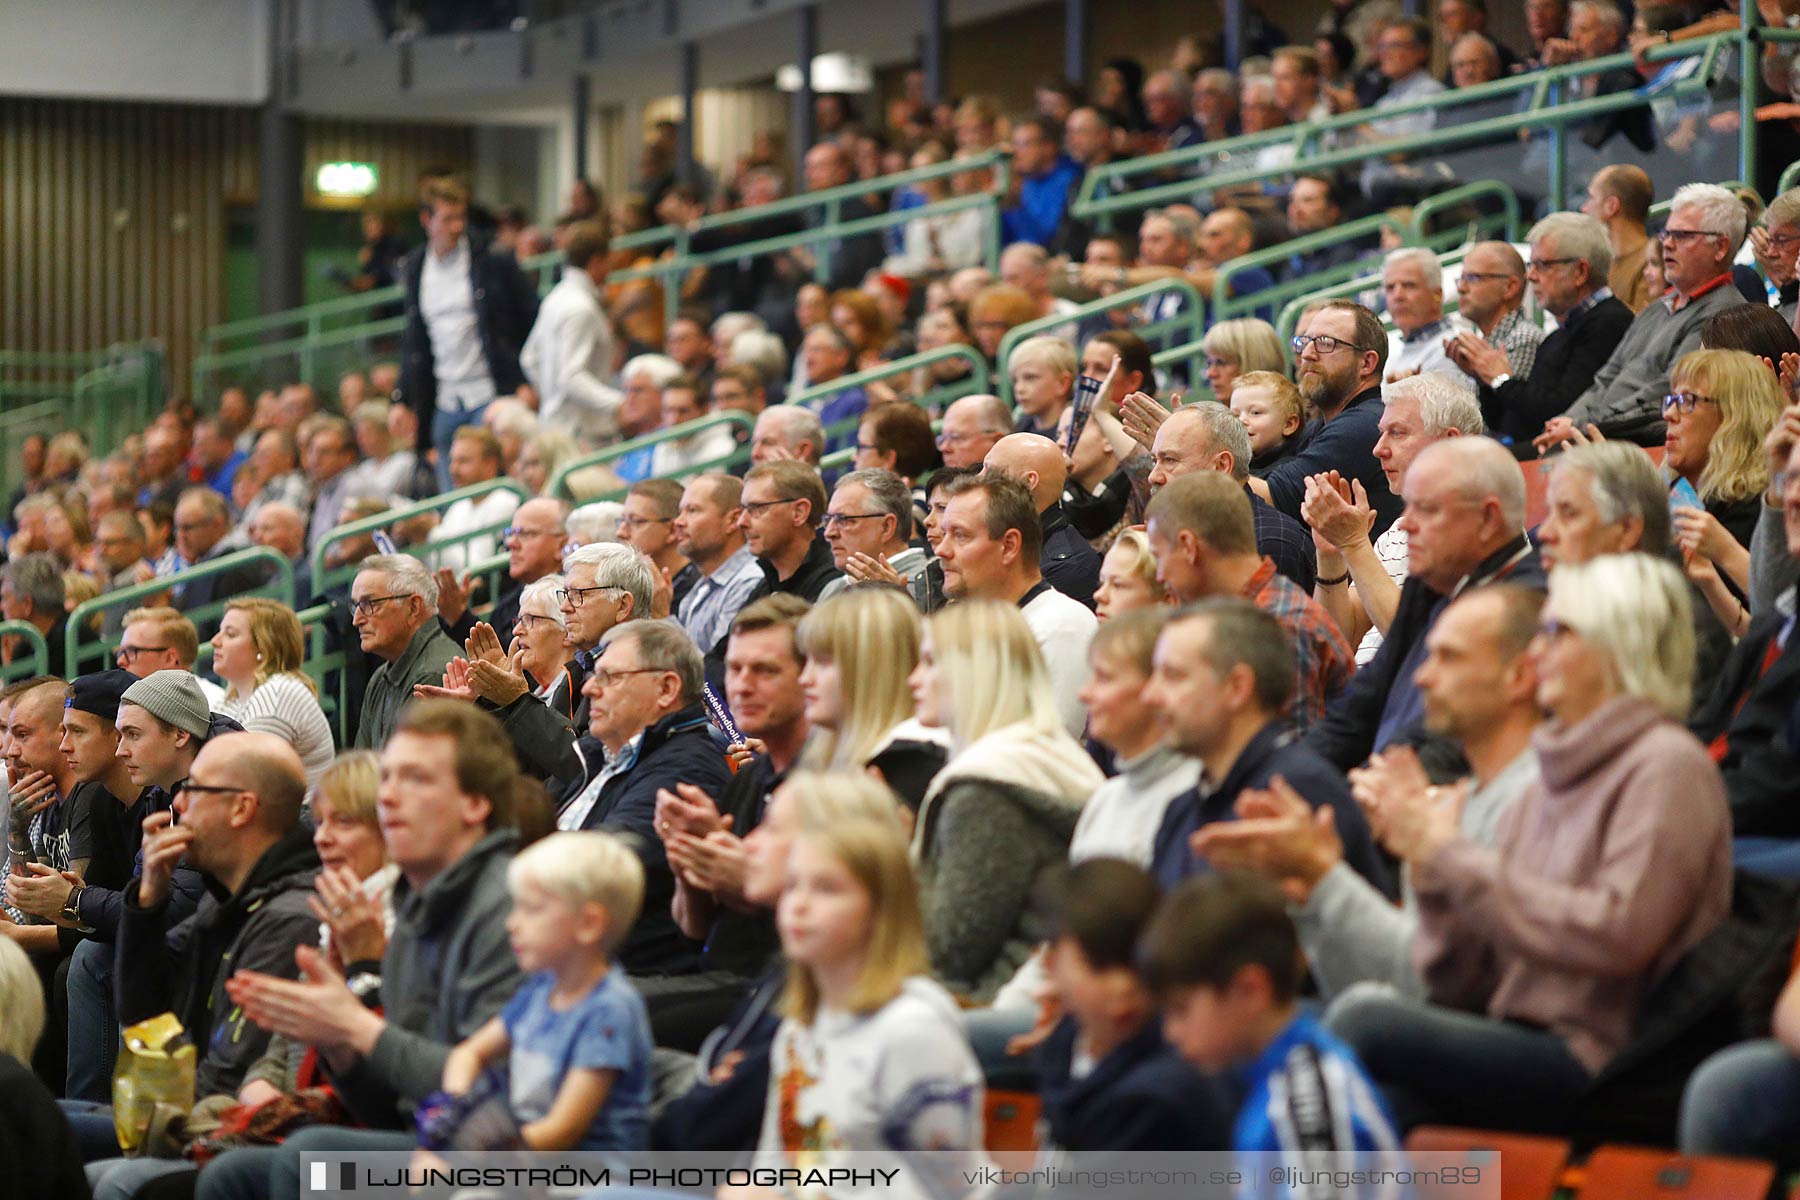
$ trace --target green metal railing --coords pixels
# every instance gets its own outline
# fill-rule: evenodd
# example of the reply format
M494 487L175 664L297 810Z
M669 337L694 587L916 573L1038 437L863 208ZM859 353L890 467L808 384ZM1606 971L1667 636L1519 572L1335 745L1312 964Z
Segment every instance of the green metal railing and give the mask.
M1009 329L1002 338L996 357L1001 366L995 381L995 394L1011 405L1012 399L1010 372L1005 368L1016 345L1028 338L1049 332L1062 326L1078 324L1086 318L1171 293L1180 293L1186 300L1183 311L1173 319L1133 327L1133 331L1150 343L1177 334L1182 335L1173 345L1199 342L1204 330L1204 299L1196 286L1185 277L1170 277L1126 288L1082 305L1071 311L1032 320Z
M1314 121L1098 166L1086 173L1072 209L1078 217L1105 221L1115 215L1190 199L1197 192L1283 179L1304 172L1359 166L1371 157L1429 155L1535 128L1547 131L1551 141L1549 203L1554 210L1565 206L1567 127L1605 114L1646 105L1652 100L1637 89L1563 103L1563 84L1634 64L1629 52L1546 69L1398 104L1378 111L1357 110ZM1325 140L1373 120L1448 110L1505 98L1526 98L1524 110L1382 141L1343 146L1324 145ZM1754 12L1746 5L1746 29L1650 49L1645 56L1653 62L1701 55L1702 68L1667 93L1678 98L1702 96L1725 48L1750 44L1748 30ZM1294 147L1293 161L1266 167L1246 167L1191 174L1206 162L1280 145ZM1748 99L1749 118L1740 131L1740 158L1749 174L1754 161L1753 99ZM1183 171L1181 179L1134 188L1129 181L1137 175ZM1743 95L1753 98L1754 86L1747 81Z
M570 477L582 471L596 467L605 467L618 460L667 442L683 439L721 425L727 425L747 433L754 429L754 417L740 410L731 409L713 413L682 424L652 432L581 456L561 464L546 485L545 494L574 502L576 498L568 483ZM745 443L728 454L694 464L683 474L699 474L713 471L730 470L749 461L749 447ZM622 487L581 499L581 503L623 499L626 489Z
M425 515L440 514L461 500L478 500L495 492L508 492L523 503L531 494L520 484L509 478L502 477L476 483L407 505L336 526L313 549L310 560L315 595L322 595L354 580L361 560L330 565L331 551L346 542L382 531L393 525ZM478 539L497 539L512 522L510 511L504 518L482 524L443 539L405 546L400 552L411 554L430 566L442 551L463 546ZM486 557L471 567L493 560Z
M220 617L232 601L244 596L267 596L292 606L294 601L293 567L281 553L264 547L252 547L192 566L172 574L105 593L78 605L69 615L65 630L65 664L70 677L94 670L104 669L110 662L115 646L93 628L107 613L137 607L184 584L236 570L253 563L263 564L269 573L263 584L198 607L179 606L187 617L199 626Z
M1353 298L1363 292L1382 287L1382 275L1378 267L1374 272L1319 289L1307 295L1296 298L1285 305L1277 316L1276 329L1282 344L1291 361L1292 355L1287 348L1296 328L1300 315L1312 304L1330 299ZM1470 246L1460 246L1436 255L1440 268L1459 264L1467 254ZM1455 289L1445 289L1443 312L1448 313L1457 311L1459 304Z
M27 621L11 620L0 622L0 639L22 639L25 644L23 654L15 651L10 660L0 667L0 685L48 673L48 647L43 633Z
M50 436L69 428L83 432L96 456L112 452L132 433L142 430L164 401L165 352L158 342L118 343L101 351L81 353L50 353L0 350L0 443L8 452L0 456L0 493L10 495L23 481L16 448L31 434Z
M618 248L670 247L671 260L611 273L608 284L653 278L663 286L665 319L673 319L680 305L680 281L691 269L749 256L818 246L814 274L822 282L830 277L830 243L843 237L879 231L911 221L980 207L990 214L984 258L989 268L996 268L999 248L999 206L1010 184L1010 153L994 149L974 158L949 161L702 218L691 227L658 226L613 240ZM371 342L403 329L403 318L378 314L403 301L402 288L394 286L210 327L203 334L193 370L194 395L205 396L216 393L226 372L238 372L231 381L275 362L285 369L278 374L322 385L328 374L367 362ZM846 201L977 170L994 171L988 190L849 222L838 220ZM702 253L689 252L694 241L709 234L799 214L808 227L795 233ZM546 290L555 283L563 264L560 251L527 259L520 265ZM277 382L272 374L261 382Z
M807 405L830 396L928 368L938 363L960 359L970 364L970 376L944 387L932 388L918 395L906 394L903 398L922 407L935 410L962 396L987 392L992 374L987 363L976 348L960 343L939 347L907 356L798 392L787 399L786 403ZM861 420L860 416L833 423L824 430L828 439L854 432ZM827 458L834 459L842 455L840 450ZM823 466L837 465L828 461Z

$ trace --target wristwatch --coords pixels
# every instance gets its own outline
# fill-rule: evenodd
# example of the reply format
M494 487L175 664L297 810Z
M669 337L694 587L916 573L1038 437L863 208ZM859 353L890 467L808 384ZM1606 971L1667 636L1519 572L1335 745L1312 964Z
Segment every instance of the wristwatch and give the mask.
M80 926L81 922L79 911L79 898L87 885L73 885L60 910L61 919Z
M1501 373L1493 378L1489 383L1488 387L1493 390L1497 390L1512 379L1511 373Z

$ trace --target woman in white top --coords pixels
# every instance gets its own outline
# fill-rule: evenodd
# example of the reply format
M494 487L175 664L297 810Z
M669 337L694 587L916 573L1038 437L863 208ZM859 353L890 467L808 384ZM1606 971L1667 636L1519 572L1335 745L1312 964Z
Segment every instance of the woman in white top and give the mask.
M907 593L887 587L858 587L829 598L807 614L797 629L797 644L806 661L800 677L811 733L802 762L813 769L860 772L872 766L915 813L931 780L946 762L949 740L946 729L925 727L914 718L914 702L907 680L917 663L923 623Z
M316 684L301 669L304 656L304 632L293 610L276 600L247 596L231 602L211 643L214 652L213 669L228 685L221 711L240 722L247 730L273 733L292 744L305 767L309 797L335 753L331 729L318 701Z
M566 718L571 718L579 700L581 680L573 663L573 649L565 643L566 621L556 596L565 587L563 575L552 574L527 585L522 591L511 651L522 652L521 662L538 700Z

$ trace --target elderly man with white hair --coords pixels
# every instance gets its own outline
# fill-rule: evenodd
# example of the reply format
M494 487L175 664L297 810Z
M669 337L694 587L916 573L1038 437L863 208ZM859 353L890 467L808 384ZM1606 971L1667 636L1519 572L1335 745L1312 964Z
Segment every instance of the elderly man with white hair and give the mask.
M752 433L751 462L756 465L771 461L794 460L805 462L816 467L821 459L826 440L822 423L818 415L806 408L795 405L772 405L759 414Z
M1393 618L1407 574L1408 543L1405 529L1397 523L1370 542L1372 512L1362 486L1321 475L1309 479L1301 513L1319 541L1331 548L1319 548L1315 597L1350 641L1360 640L1355 659L1359 667L1372 661ZM1480 435L1485 431L1480 406L1460 381L1437 371L1384 384L1380 436L1373 451L1393 495L1403 495L1406 473L1415 457L1428 445L1445 438Z
M1573 439L1591 424L1606 436L1655 446L1663 441L1662 401L1669 388L1671 366L1689 351L1699 348L1703 328L1715 314L1747 303L1732 283L1731 266L1746 233L1747 212L1730 190L1714 184L1689 184L1677 190L1661 237L1667 291L1638 314L1631 327L1587 389L1563 415L1550 420L1536 442L1541 450Z
M1527 234L1532 254L1525 274L1538 306L1555 318L1558 327L1538 344L1529 370L1514 362L1510 351L1470 332L1459 333L1448 347L1451 359L1479 384L1478 397L1489 434L1518 447L1527 448L1550 418L1567 409L1584 392L1632 325L1633 312L1607 285L1612 258L1606 226L1590 215L1558 212L1539 221Z
M665 388L683 373L680 365L664 354L642 354L626 362L620 373L624 396L615 416L620 438L629 440L655 431L662 423L662 395ZM618 477L628 483L635 483L653 474L654 447L644 447L615 460L611 465Z
M366 686L354 748L378 750L384 746L401 710L419 684L438 684L449 662L458 655L459 647L443 632L438 613L438 586L432 574L420 560L409 555L375 555L364 560L351 586L352 623L359 635L361 650L382 662L371 675Z
M1390 381L1415 373L1438 370L1454 372L1455 367L1446 354L1444 342L1454 331L1443 313L1443 286L1441 266L1432 251L1421 247L1406 247L1390 252L1384 260L1382 289L1385 307L1397 330L1391 337L1385 380Z

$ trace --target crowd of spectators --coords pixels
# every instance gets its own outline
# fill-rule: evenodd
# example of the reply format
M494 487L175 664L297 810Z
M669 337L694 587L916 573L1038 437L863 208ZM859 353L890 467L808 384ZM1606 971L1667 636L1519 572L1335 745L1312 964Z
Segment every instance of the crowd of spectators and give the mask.
M1791 637L1800 578L1800 189L1763 205L1692 171L1671 188L1605 154L1630 112L1588 140L1581 211L1543 212L1520 243L1471 239L1452 272L1419 246L1307 248L1230 285L1239 296L1369 258L1376 294L1310 302L1286 344L1265 314L1205 322L1191 377L1152 353L1182 294L1097 310L1079 302L1178 277L1211 296L1226 261L1454 180L1459 160L1372 157L1356 179L1303 170L1254 190L1205 183L1242 160L1194 158L1195 196L1103 233L1070 215L1073 189L1093 165L1367 108L1370 145L1453 120L1457 107L1400 107L1487 78L1692 36L1702 15L1640 8L1636 35L1606 0L1531 0L1532 46L1493 42L1480 0L1444 0L1435 31L1384 0L1340 0L1311 46L1253 22L1265 60L1231 72L1110 62L1091 93L1054 81L1012 119L980 96L934 107L912 77L878 133L828 95L804 166L809 191L1010 148L994 275L977 207L837 240L821 273L817 245L688 271L674 320L635 283L610 284L613 233L778 198L780 148L771 139L721 181L677 179L669 129L645 145L638 191L611 215L583 183L551 235L505 213L493 240L454 178L423 187L420 247L382 250L405 294L397 353L319 390L304 381L176 405L102 457L74 430L24 442L0 587L0 615L43 636L46 672L23 674L36 640L17 626L0 643L7 862L0 944L0 1175L51 1195L297 1197L303 1154L361 1150L730 1150L770 1165L878 1149L984 1154L984 1089L1037 1092L1043 1151L1336 1149L1391 1167L1405 1132L1424 1123L1656 1141L1800 1166L1800 974L1783 988L1800 922L1800 654ZM123 1028L169 1011L194 1043L196 1103L184 1124L112 1110ZM915 193L844 201L841 220L987 189L987 159ZM979 392L966 356L883 373L899 357L960 344L1011 386ZM541 299L520 267L540 237L562 253L562 278ZM747 242L817 224L804 213L729 227ZM727 248L725 228L698 224L693 249Z

